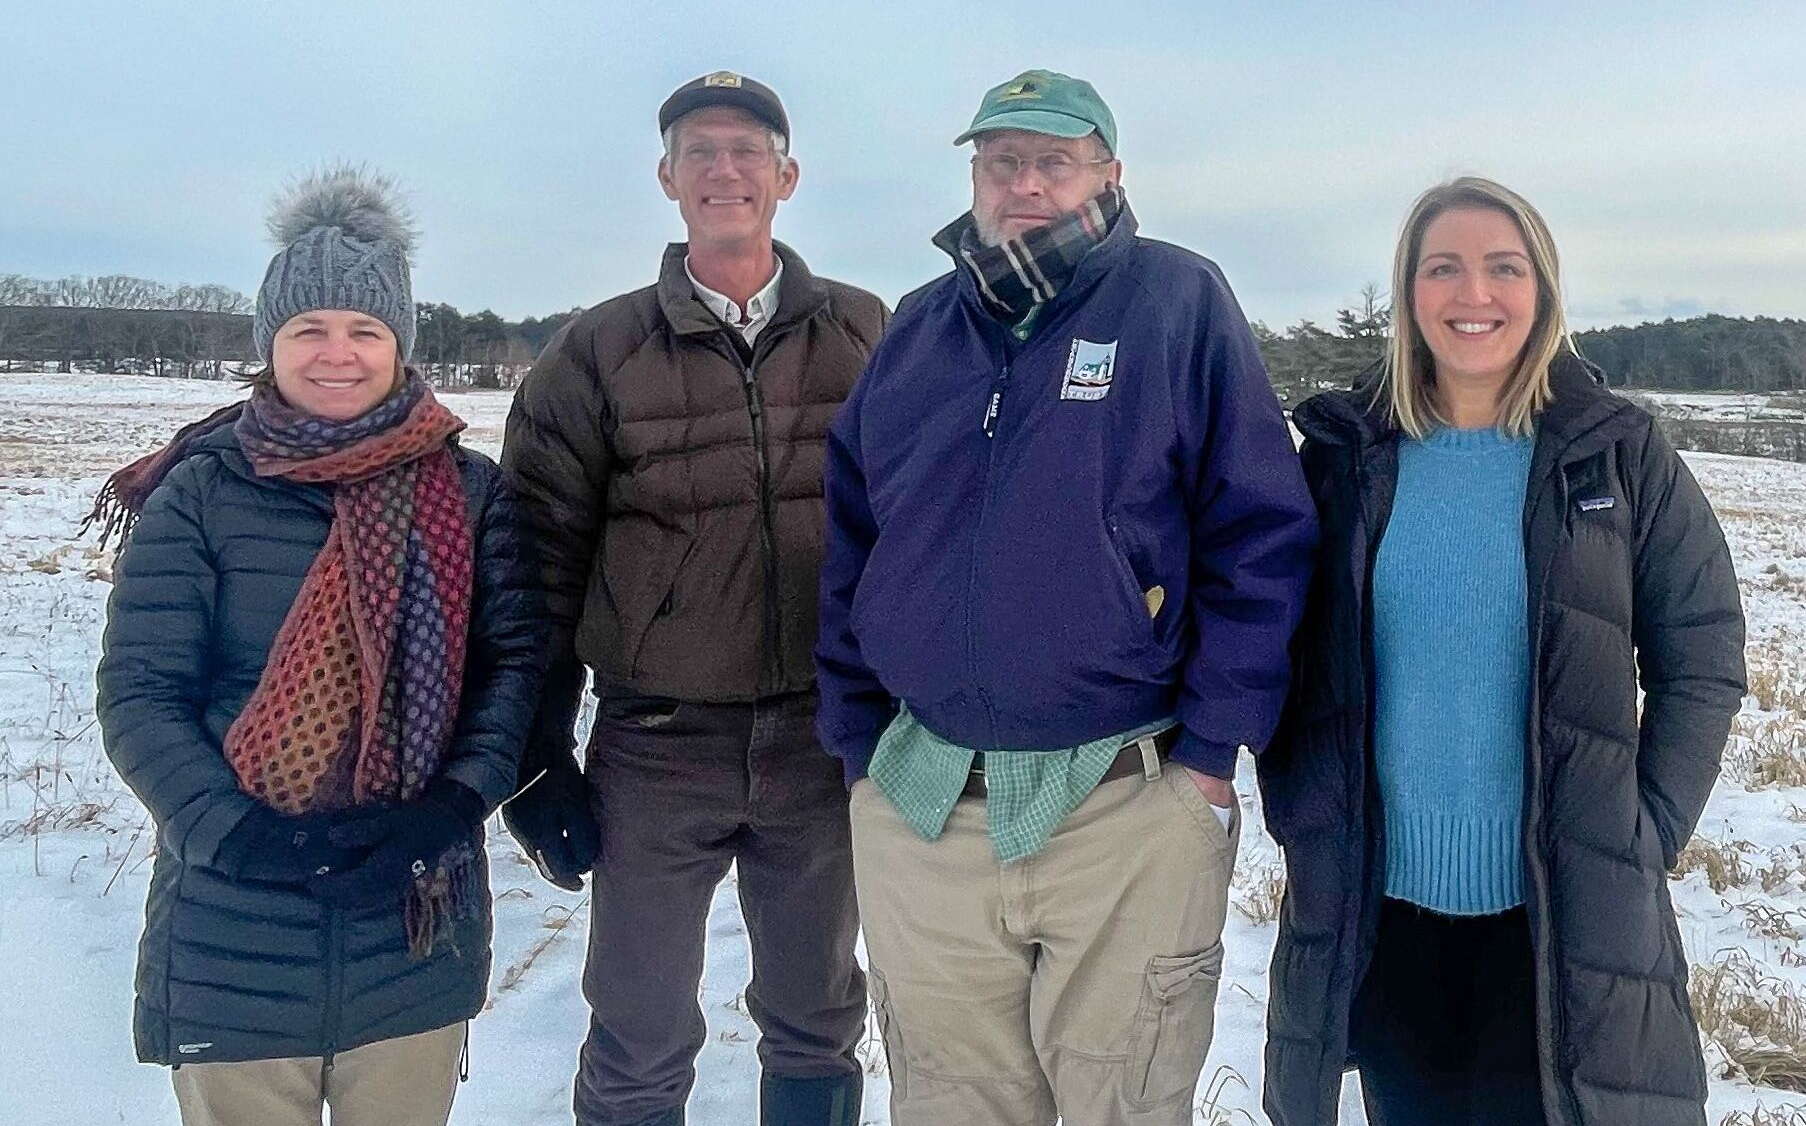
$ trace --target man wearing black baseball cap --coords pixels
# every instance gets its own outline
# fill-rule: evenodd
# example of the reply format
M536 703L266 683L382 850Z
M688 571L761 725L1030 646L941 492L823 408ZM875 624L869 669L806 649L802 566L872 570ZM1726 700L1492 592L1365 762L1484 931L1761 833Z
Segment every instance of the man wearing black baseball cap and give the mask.
M780 100L771 88L751 78L731 72L719 71L690 81L673 92L661 106L658 115L659 130L662 135L681 118L694 111L711 106L726 106L743 110L783 137L787 150L790 131L788 119Z
M711 897L733 863L754 963L746 1009L760 1027L761 1120L769 1126L855 1126L861 1114L861 1071L852 1050L864 1033L865 985L853 953L857 931L846 798L837 765L816 740L813 656L824 521L821 486L826 430L880 335L889 313L871 293L812 275L797 254L771 237L774 212L798 184L787 113L768 86L724 70L680 86L657 113L665 145L657 180L682 214L688 239L666 249L658 283L611 299L578 316L551 341L520 388L507 424L503 461L521 498L548 590L552 663L521 776L526 789L504 809L508 826L551 881L573 889L592 871L593 908L584 991L593 1013L574 1084L578 1126L681 1125L707 1026L697 1001ZM599 700L583 771L573 759L573 728L587 671Z

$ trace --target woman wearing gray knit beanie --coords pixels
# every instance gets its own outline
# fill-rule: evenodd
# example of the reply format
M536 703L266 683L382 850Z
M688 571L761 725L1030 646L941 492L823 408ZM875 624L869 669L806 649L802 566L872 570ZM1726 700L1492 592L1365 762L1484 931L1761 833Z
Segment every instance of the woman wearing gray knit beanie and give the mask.
M511 792L541 673L536 581L522 553L512 501L493 462L456 444L463 425L405 363L415 334L409 267L413 230L389 180L337 167L306 179L277 201L269 226L279 246L258 294L254 336L266 367L247 400L181 430L170 444L113 475L95 512L124 534L97 678L99 719L108 756L156 821L159 841L138 968L134 1029L139 1060L169 1065L186 1126L318 1124L327 1105L337 1126L444 1126L467 1045L465 1026L486 1000L492 928L482 821Z

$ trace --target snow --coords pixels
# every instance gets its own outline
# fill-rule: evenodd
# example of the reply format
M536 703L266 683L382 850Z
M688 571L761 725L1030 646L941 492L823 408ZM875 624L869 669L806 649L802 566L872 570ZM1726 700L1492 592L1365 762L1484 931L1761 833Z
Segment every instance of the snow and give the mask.
M1661 414L1679 418L1724 421L1758 420L1801 421L1806 418L1806 400L1796 393L1675 392L1626 389L1620 391L1645 401Z
M166 1070L134 1064L129 1032L133 963L149 869L147 815L115 777L102 752L93 716L93 675L108 588L106 558L75 529L108 471L162 443L179 425L242 395L232 384L82 375L0 374L0 964L6 967L8 1019L0 1024L0 1120L13 1125L176 1121ZM471 1080L459 1091L453 1123L525 1126L569 1122L569 1081L587 1017L578 986L588 921L586 895L563 893L538 878L497 822L489 846L496 915L496 959L488 1010L471 1025ZM1806 630L1806 465L1711 455L1688 455L1730 535L1749 614L1751 659L1791 677ZM717 895L709 919L710 955L700 997L710 1030L689 1115L700 1126L742 1126L756 1119L756 1031L739 998L750 968L731 875ZM1198 1123L1264 1123L1258 1099L1267 965L1276 928L1232 907L1215 1040L1198 1094ZM1806 922L1806 871L1763 891L1755 884L1716 895L1697 872L1671 885L1689 958L1698 965L1740 949L1778 979L1806 988L1795 941L1753 933L1750 921L1766 911ZM1748 841L1751 864L1765 865L1806 837L1806 790L1746 790L1728 778L1717 788L1699 832L1709 840ZM498 452L508 392L447 393L444 401L470 423L467 441L491 454ZM1249 795L1234 900L1248 903L1279 858ZM1712 1116L1800 1100L1737 1080L1713 1078ZM873 1033L860 1051L868 1072L864 1122L887 1122L883 1054ZM1748 701L1731 754L1755 732L1799 716L1759 710ZM1345 1092L1345 1122L1362 1121L1352 1082Z

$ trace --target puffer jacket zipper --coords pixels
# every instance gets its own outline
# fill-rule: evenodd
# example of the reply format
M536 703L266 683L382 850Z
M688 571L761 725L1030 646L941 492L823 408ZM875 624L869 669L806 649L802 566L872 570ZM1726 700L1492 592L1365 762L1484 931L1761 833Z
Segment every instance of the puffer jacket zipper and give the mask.
M321 1078L323 1092L334 1066L336 1052L339 1046L343 983L344 946L343 925L343 912L338 907L326 906L325 911L324 946L325 950L325 1009L323 1023L323 1045Z
M756 363L761 353L757 348L749 348L750 359L727 333L734 330L723 329L723 339L740 372L750 418L756 461L760 519L759 530L764 582L762 613L765 637L761 650L761 687L764 692L778 692L784 687L782 617L768 435L762 392L756 377ZM772 331L768 329L758 339L766 341Z
M1371 965L1377 945L1379 922L1385 894L1386 824L1374 761L1375 748L1374 723L1377 708L1374 646L1373 579L1378 554L1389 522L1397 485L1396 443L1392 448L1388 479L1382 481L1372 462L1387 454L1363 443L1356 447L1353 470L1357 500L1356 513L1362 524L1358 557L1361 573L1357 578L1360 618L1360 678L1362 682L1362 744L1365 749L1360 762L1360 787L1349 787L1351 797L1371 823L1371 832L1365 832L1371 851L1365 883L1363 907L1358 919L1359 938L1350 995L1350 1007Z
M1531 681L1526 736L1525 814L1530 820L1526 833L1527 912L1530 917L1533 957L1538 925L1546 925L1555 908L1545 858L1553 854L1546 796L1546 771L1541 749L1543 609L1547 602L1548 581L1558 549L1552 548L1542 561L1540 576L1526 575L1527 589L1538 601L1526 607ZM1534 959L1539 968L1546 960L1551 981L1537 992L1535 1020L1544 1041L1537 1053L1555 1087L1554 1100L1566 1117L1553 1123L1583 1121L1576 1097L1565 1074L1565 1013L1562 1006L1564 968L1553 954L1553 938L1546 958ZM1560 507L1555 519L1562 536L1569 534L1569 484L1563 457L1566 448L1554 456L1542 480L1532 479L1522 523L1526 566L1536 559L1533 538L1539 503L1546 503L1551 490Z

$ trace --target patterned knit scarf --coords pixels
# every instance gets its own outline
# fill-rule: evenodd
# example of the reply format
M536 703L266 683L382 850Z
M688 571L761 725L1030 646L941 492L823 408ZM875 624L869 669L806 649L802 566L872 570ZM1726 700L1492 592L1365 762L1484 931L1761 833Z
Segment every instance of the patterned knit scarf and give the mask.
M1013 321L1026 317L1036 306L1052 300L1071 278L1081 259L1104 239L1127 204L1120 189L1112 184L1096 197L1047 224L996 245L983 245L969 213L936 234L933 242L970 273L986 303Z
M460 701L471 607L473 545L462 481L446 443L464 424L436 400L420 377L411 374L400 391L357 420L336 423L296 411L268 387L256 390L234 427L257 475L334 485L332 527L273 643L262 679L225 737L224 752L245 791L284 813L318 812L412 800L438 775L451 743ZM413 956L429 954L443 920L473 914L475 850L466 841L450 851L405 894L406 922Z
M248 399L183 428L169 445L113 474L89 519L126 534L161 479L206 436L230 425L257 475L333 486L334 520L275 639L258 686L225 737L224 753L245 792L284 813L320 812L412 800L438 774L449 749L460 702L473 583L473 543L462 481L446 442L465 425L435 399L419 374L410 372L399 390L360 418L338 423L296 411L265 385ZM411 954L428 955L445 919L473 916L475 850L467 842L451 850L404 895Z

